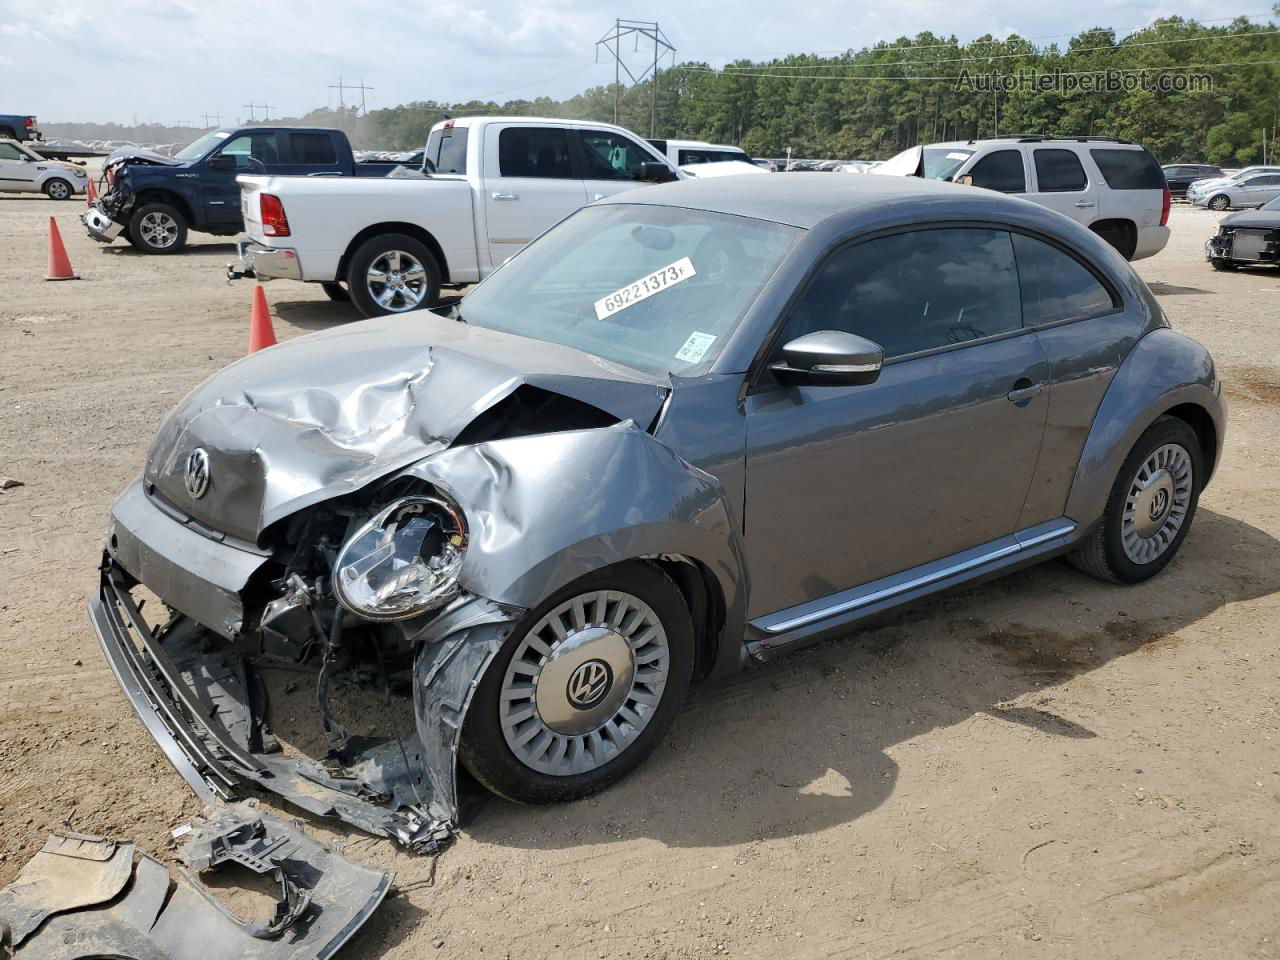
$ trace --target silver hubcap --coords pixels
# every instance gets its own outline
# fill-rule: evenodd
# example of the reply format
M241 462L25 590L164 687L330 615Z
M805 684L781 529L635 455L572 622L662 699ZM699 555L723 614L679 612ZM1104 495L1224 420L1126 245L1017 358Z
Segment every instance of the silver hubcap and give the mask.
M1229 205L1229 200L1223 197L1215 197L1210 204L1215 210L1225 210Z
M543 774L564 776L592 771L622 753L648 724L662 699L669 670L670 654L667 636L659 618L647 604L626 592L600 590L576 596L556 606L524 635L504 675L499 707L503 737L515 756L525 765Z
M1185 448L1177 444L1165 444L1157 449L1144 461L1131 482L1122 518L1122 541L1126 556L1137 565L1151 563L1165 553L1185 521L1190 504L1193 479L1191 458Z
M178 228L176 220L170 215L160 212L152 212L143 217L140 224L140 233L143 241L154 247L165 248L170 246L177 240Z
M50 184L49 191L50 198L61 200L66 199L69 194L69 189L66 184L60 181L56 181Z
M394 250L380 255L373 260L367 272L367 288L370 296L380 307L393 312L401 312L415 309L422 304L427 292L427 274L423 265L412 255L402 251Z

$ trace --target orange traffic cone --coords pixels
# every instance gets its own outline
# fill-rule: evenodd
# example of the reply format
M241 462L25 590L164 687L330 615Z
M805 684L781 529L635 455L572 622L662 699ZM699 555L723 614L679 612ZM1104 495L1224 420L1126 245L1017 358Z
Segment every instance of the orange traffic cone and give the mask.
M65 280L78 279L71 266L54 217L49 216L48 268L45 280Z
M97 198L97 194L94 180L90 178L87 183L86 196L86 206L92 208L96 202Z
M254 290L248 352L253 353L277 343L273 329L264 290L261 284L256 284Z

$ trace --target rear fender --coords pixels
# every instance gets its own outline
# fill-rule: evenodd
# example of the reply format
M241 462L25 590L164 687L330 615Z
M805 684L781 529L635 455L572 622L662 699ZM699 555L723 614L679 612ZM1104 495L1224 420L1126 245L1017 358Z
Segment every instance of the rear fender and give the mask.
M1201 344L1168 328L1157 328L1139 340L1123 361L1103 398L1079 461L1067 503L1066 515L1085 528L1100 519L1121 466L1143 432L1161 415L1184 404L1202 408L1212 420L1215 434L1212 463L1219 461L1225 425L1225 408L1211 355Z

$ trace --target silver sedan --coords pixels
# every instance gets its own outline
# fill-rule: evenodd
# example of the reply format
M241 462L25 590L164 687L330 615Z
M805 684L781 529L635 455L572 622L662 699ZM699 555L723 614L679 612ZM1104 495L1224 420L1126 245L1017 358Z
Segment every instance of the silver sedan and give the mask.
M1234 208L1253 208L1260 207L1280 196L1280 171L1270 173L1261 173L1234 181L1225 181L1216 185L1197 196L1194 201L1196 205L1218 211L1223 211Z

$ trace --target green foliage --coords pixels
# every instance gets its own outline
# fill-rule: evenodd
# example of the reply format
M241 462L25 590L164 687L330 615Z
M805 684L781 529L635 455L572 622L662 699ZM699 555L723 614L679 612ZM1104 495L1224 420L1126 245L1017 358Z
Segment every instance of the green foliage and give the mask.
M662 70L656 79L628 87L598 86L562 102L548 99L446 104L420 101L368 112L315 110L305 116L271 121L341 127L359 148L405 150L420 148L431 126L449 115L527 115L614 121L648 137L656 103L656 135L737 144L755 156L783 156L865 159L883 158L917 143L1019 132L1065 136L1111 135L1148 144L1162 162L1197 161L1244 164L1261 160L1263 130L1270 143L1280 122L1280 63L1280 38L1275 21L1255 24L1243 19L1212 27L1172 16L1121 39L1106 27L1088 30L1060 46L1039 47L1025 39L980 37L967 44L927 32L832 57L799 54L766 62L736 61L717 71L704 63L686 63ZM974 91L956 83L960 75L1046 75L1056 71L1065 77L1138 76L1148 84L1177 75L1208 75L1209 88L1100 90L1019 88L1009 91ZM190 129L156 128L151 134L111 125L47 125L48 135L174 142L192 138ZM115 133L62 131L71 127L113 128Z

